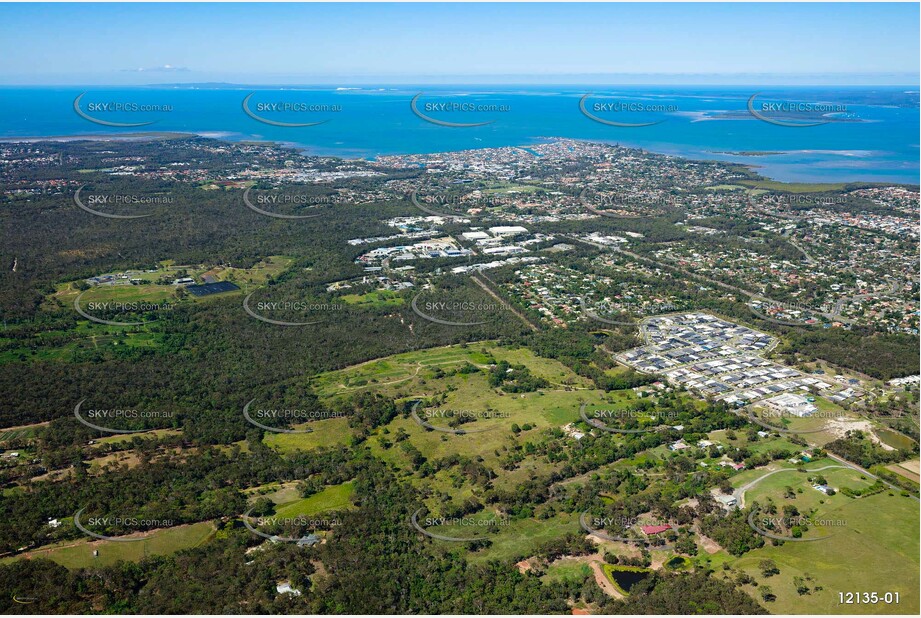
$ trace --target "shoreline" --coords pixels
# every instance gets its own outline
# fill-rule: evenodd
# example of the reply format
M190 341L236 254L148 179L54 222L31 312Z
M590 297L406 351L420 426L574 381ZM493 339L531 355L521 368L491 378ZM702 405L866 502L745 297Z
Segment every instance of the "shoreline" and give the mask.
M293 150L304 156L326 157L349 161L373 161L382 154L354 155L317 153L318 146L289 141L258 139L231 132L209 131L196 132L180 131L151 131L130 133L95 133L71 135L0 137L0 144L30 143L67 143L80 141L101 142L135 142L193 138L213 139L230 143L272 145ZM619 141L552 136L537 136L531 138L534 143L509 145L505 147L529 148L536 144L559 140L569 140L618 146L664 156L678 157L690 161L723 163L747 168L764 180L787 184L866 184L892 186L919 186L914 183L853 178L845 180L786 180L761 173L765 166L752 162L739 162L706 157L706 154L741 157L749 160L764 157L794 154L798 151L704 151L696 154L681 154ZM457 151L435 151L428 153L388 153L383 156L405 156ZM462 150L482 150L497 147L492 145ZM232 135L240 135L241 139L233 139Z
M96 142L109 141L150 141L164 139L175 139L189 137L200 137L204 136L195 133L172 131L162 131L158 132L146 132L115 134L98 133L82 135L25 136L21 137L0 137L0 143L36 143L45 142L64 143L78 141L92 141Z

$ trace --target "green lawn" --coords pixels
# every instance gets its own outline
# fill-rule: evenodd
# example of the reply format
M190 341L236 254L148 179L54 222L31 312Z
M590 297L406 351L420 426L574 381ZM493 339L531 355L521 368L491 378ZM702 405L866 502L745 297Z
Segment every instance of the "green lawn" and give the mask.
M807 479L817 474L824 476L830 486L839 491L844 486L858 491L872 485L873 480L861 478L862 474L854 469L830 469L815 473L802 473L795 471L778 473L766 478L747 491L745 497L745 504L749 505L754 501L764 504L769 498L780 508L784 505L794 505L801 514L818 508L817 515L823 517L828 513L833 512L855 500L839 492L832 496L828 496L812 487ZM837 533L837 529L829 531L810 531L806 536L822 536L830 532ZM808 468L813 469L836 463L829 460L822 460L822 465L810 464ZM783 497L788 486L792 489L796 497L791 499ZM737 485L736 479L732 484Z
M871 614L892 613L917 615L919 611L919 546L918 535L919 517L918 502L909 498L883 493L858 499L849 499L824 515L847 521L847 526L837 530L830 539L814 542L789 542L779 547L767 544L762 548L748 553L734 562L732 567L749 573L762 585L768 585L777 596L777 601L764 604L771 613L816 614L851 613ZM838 592L900 592L901 600L899 606L839 605ZM778 565L781 574L765 579L758 568L759 561L770 558ZM794 576L805 577L806 573L814 579L808 594L798 595L793 582ZM748 586L749 592L760 602L759 589Z
M296 434L265 432L263 442L270 447L276 448L283 453L299 450L307 451L321 447L347 444L350 440L351 432L346 418L331 418L292 426L293 429L301 430L307 428L313 429L310 433Z
M592 570L588 563L583 559L571 558L563 558L554 562L548 566L542 580L546 583L551 584L565 582L582 582L587 578L592 576Z
M324 512L347 509L352 506L351 499L354 493L354 482L347 482L339 485L327 487L312 496L294 501L277 508L275 516L279 518L294 518L319 514Z
M165 555L196 546L211 538L215 532L213 524L209 522L201 522L196 524L177 526L154 531L144 540L134 542L94 541L83 539L76 541L69 541L28 553L31 558L46 558L70 569L112 565L120 560L136 562L149 555ZM1 560L5 562L23 558L20 556ZM98 550L99 555L94 558L92 550Z
M539 357L526 348L510 349L501 347L492 342L477 342L466 347L454 346L434 348L395 355L336 371L321 374L312 379L313 388L321 396L339 396L366 389L372 389L385 395L396 396L418 393L421 382L432 383L434 369L448 371L466 362L482 367L491 362L505 360L511 363L526 365L534 375L545 378L552 384L551 388L562 389L567 387L584 388L591 386L589 381L579 376L557 361Z
M482 563L491 560L510 560L519 556L526 557L533 555L539 546L548 541L558 538L568 533L580 531L578 516L565 513L561 513L553 517L545 520L530 519L516 520L505 526L499 526L499 533L486 535L493 542L491 546L469 555L467 559L474 563ZM436 543L449 544L443 541L432 541ZM458 543L449 543L454 546Z
M350 305L378 307L402 305L406 301L398 293L388 290L378 290L359 295L355 294L342 295L341 300Z

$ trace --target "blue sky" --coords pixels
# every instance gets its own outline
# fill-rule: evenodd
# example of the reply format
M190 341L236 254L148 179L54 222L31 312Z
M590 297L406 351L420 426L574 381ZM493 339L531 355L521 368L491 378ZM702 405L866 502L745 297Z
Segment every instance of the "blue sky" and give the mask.
M642 4L105 4L0 4L0 84L133 84L222 81L256 84L309 83L391 83L590 82L601 74L639 83L880 83L917 84L919 68L919 7L917 3L815 4Z

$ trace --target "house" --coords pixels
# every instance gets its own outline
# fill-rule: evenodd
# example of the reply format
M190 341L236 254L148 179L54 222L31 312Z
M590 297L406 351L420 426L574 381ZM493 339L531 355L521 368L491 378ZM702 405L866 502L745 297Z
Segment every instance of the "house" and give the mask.
M48 526L52 528L56 528L61 527L62 523L59 519L55 518L49 518L48 522Z
M684 450L685 449L690 448L688 444L686 444L683 440L679 440L669 445L669 450L674 451Z
M276 590L278 594L291 594L295 596L301 596L302 592L298 589L292 587L290 582L286 581L280 583L276 585Z
M320 543L322 539L318 535L314 534L310 534L303 537L297 541L297 547L310 547Z
M716 500L726 508L731 508L737 506L737 498L733 495L727 495L721 494L716 496Z
M581 440L585 435L585 433L577 430L571 422L563 427L563 431L568 435L573 438L577 440Z
M671 529L672 527L667 524L663 524L659 525L654 525L642 526L641 530L645 535L650 536L656 535Z
M804 396L791 393L786 393L764 401L769 408L779 412L799 417L809 417L819 409L807 400Z

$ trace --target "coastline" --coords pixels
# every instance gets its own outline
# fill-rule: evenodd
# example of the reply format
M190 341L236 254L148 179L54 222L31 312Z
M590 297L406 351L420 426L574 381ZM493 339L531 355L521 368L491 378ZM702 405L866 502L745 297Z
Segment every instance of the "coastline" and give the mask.
M96 133L44 136L0 137L0 143L65 143L82 141L99 142L136 142L193 138L198 137L223 141L231 143L272 145L293 150L305 156L326 157L344 160L373 161L380 155L395 155L432 154L456 151L436 151L429 153L379 153L363 155L347 154L343 151L337 152L316 152L334 150L298 142L264 139L233 132L211 131L190 132L184 131L152 131L127 133ZM748 169L764 180L787 184L806 183L820 185L825 184L830 185L855 183L881 185L918 186L918 183L907 183L902 181L852 178L845 180L808 180L786 179L763 173L766 166L750 161L767 157L792 155L803 151L717 151L703 150L692 153L683 153L631 143L627 141L556 136L535 136L526 144L511 144L507 146L527 149L534 145L559 140L566 140L614 145L659 155L682 158L688 161L715 162L740 166ZM468 148L462 150L479 150L493 148L496 146L484 146L477 148ZM739 157L742 161L730 161L727 157Z
M149 141L165 139L173 139L204 136L195 133L167 131L159 132L145 132L116 134L94 133L96 134L74 135L34 136L14 137L0 137L0 143L30 143L53 142L61 143L79 141L92 141L96 142L115 141Z

